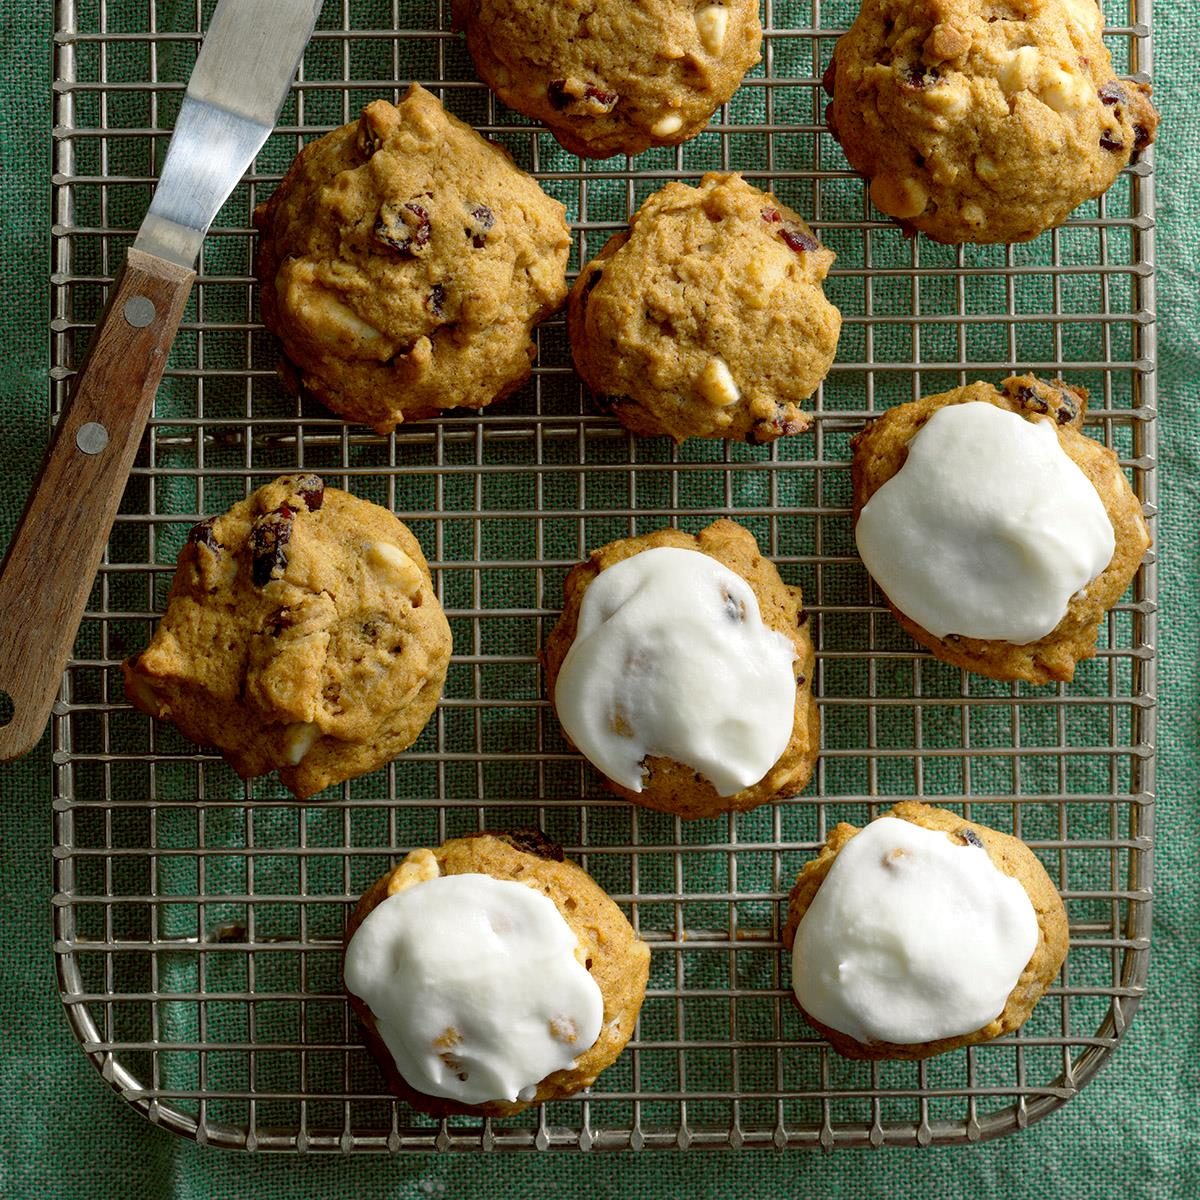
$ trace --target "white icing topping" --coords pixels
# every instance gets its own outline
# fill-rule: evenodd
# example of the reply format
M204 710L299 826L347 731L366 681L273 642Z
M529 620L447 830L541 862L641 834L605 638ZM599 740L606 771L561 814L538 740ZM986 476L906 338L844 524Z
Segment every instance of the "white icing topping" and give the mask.
M379 1033L403 1078L417 1091L469 1104L532 1098L540 1081L553 1072L572 1068L578 1057L596 1042L603 1021L603 997L597 984L576 955L582 953L575 934L549 898L527 885L479 874L457 874L417 883L388 897L367 915L347 946L344 969L346 988L370 1007Z
M947 834L885 816L866 826L841 849L797 928L792 960L792 985L801 1007L819 1022L864 1043L916 1044L975 1032L998 1016L1037 946L1039 934L1036 912L1020 881L999 871L982 847L955 842Z
M796 697L793 643L763 623L755 593L741 577L705 553L684 548L660 547L638 553L603 570L587 589L580 610L576 637L565 659L556 684L554 702L564 730L581 752L609 778L637 793L643 788L643 760L648 756L671 758L703 774L724 797L760 781L782 754L791 737Z
M1027 644L1049 634L1064 617L1070 599L1106 568L1115 550L1114 530L1098 493L1078 465L1062 450L1051 419L1034 422L985 402L972 402L942 407L910 441L903 468L874 494L862 511L854 533L864 565L895 607L938 638L949 634Z

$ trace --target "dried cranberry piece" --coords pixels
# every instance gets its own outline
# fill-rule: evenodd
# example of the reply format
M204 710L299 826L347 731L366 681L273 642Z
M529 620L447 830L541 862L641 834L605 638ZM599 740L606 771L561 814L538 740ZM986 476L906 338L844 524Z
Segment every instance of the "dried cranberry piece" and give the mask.
M1106 130L1100 135L1099 142L1100 147L1112 153L1121 153L1124 149L1124 143L1115 138L1110 131Z
M429 294L427 302L431 312L435 316L440 317L444 315L444 305L446 294L444 286L440 283L435 283L432 287Z
M1112 106L1126 102L1126 94L1117 81L1113 80L1107 83L1098 90L1098 96L1104 106Z
M783 241L792 251L799 253L816 250L819 246L816 239L800 230L790 226L785 225L780 234Z
M432 231L428 212L424 206L413 200L399 204L385 204L381 207L374 231L375 239L400 254L414 256L429 244Z
M474 248L483 248L486 244L487 234L493 227L495 223L495 218L491 208L484 204L477 204L468 209L470 223L466 228L465 232L471 239Z
M324 498L325 486L323 479L318 475L309 473L298 477L295 485L295 489L309 511L318 511L322 506Z
M1045 414L1049 412L1050 407L1048 402L1038 394L1034 388L1027 385L1020 385L1015 391L1014 398L1024 407L1034 412Z
M1140 124L1133 125L1134 139L1134 153L1142 151L1151 144L1152 139L1150 131L1144 126Z
M602 89L590 84L585 87L584 98L592 101L606 112L611 111L619 99L618 93Z
M801 609L797 616L797 627L803 627L811 617L807 609Z
M967 843L977 848L983 848L983 843L975 833L971 829L964 827L959 832L959 836L963 838Z
M278 508L257 518L251 527L248 543L252 555L251 576L256 587L265 587L272 579L276 570L283 571L287 564L286 545L291 539L295 513L286 503Z
M194 545L204 545L214 554L220 553L222 545L216 538L214 530L216 517L210 517L193 526L187 537L187 543Z
M782 223L782 218L777 209L771 208L764 208L761 213L763 219L769 224Z
M575 99L566 92L566 79L557 79L550 82L547 88L548 98L552 106L559 111L564 109Z
M1056 413L1056 420L1061 426L1074 421L1078 414L1078 408L1076 402L1069 392L1063 390L1060 394L1060 404Z
M836 57L831 59L822 76L822 86L827 95L832 98L834 96L836 73Z
M917 89L923 89L938 82L940 77L936 68L928 67L919 62L909 65L904 72L904 82L907 86Z

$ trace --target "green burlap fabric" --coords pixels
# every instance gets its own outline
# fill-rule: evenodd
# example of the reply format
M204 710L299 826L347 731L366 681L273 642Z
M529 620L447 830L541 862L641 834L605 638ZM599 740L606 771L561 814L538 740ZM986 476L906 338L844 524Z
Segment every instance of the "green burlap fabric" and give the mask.
M1196 744L1198 602L1194 599L1200 442L1190 413L1200 402L1200 334L1195 225L1200 213L1192 178L1200 144L1200 121L1187 82L1200 38L1184 4L1156 16L1156 95L1166 116L1157 152L1159 288L1160 696L1155 925L1150 992L1114 1059L1077 1099L1033 1128L995 1143L971 1147L838 1153L829 1157L802 1153L435 1156L378 1158L252 1156L204 1149L150 1126L112 1094L84 1058L61 1016L51 957L51 787L48 737L27 761L0 769L0 931L0 1197L118 1198L575 1194L673 1196L685 1194L1157 1197L1200 1195L1200 1139L1197 1134L1198 906L1200 823L1194 792L1200 773ZM0 1L4 85L0 86L0 271L4 300L0 331L0 533L9 536L32 478L46 433L52 7ZM161 511L216 511L225 498L218 484L198 496L181 483L157 496ZM681 503L698 511L724 501L719 473L699 473ZM1006 359L1005 333L987 327L972 334L971 357ZM113 28L146 29L146 3L108 1ZM858 379L843 375L826 387L828 407L859 408ZM114 45L109 78L142 79L143 61ZM626 198L596 187L591 219L620 219ZM829 790L852 793L863 788L848 758L830 766ZM293 836L288 816L258 808L257 836ZM365 1L346 5L357 28L381 23L389 5ZM160 413L186 418L193 393L173 380ZM905 312L912 298L878 286L875 312ZM166 934L187 934L195 910L162 910ZM339 93L326 113L317 94L304 116L312 124L341 119ZM358 78L391 78L387 64L372 64L369 46L352 68ZM807 7L776 4L776 25L812 23ZM191 769L158 775L159 795L182 794ZM519 771L491 779L488 786L528 795L531 784ZM167 526L153 554L169 564L183 529ZM849 721L826 732L831 745L853 747L861 732ZM137 124L137 97L116 100L108 120ZM137 197L116 198L112 221L135 225ZM622 521L588 524L589 544L626 531ZM610 498L588 486L592 508L627 504L622 481ZM158 3L160 29L183 12L186 26L192 5ZM685 161L696 171L720 164L700 142ZM454 495L452 480L441 500L447 509L474 507L473 494ZM487 507L530 506L528 495L484 496ZM398 793L421 794L421 771L398 776ZM420 24L437 20L435 6L400 4ZM492 532L501 547L523 536L518 526L498 524ZM228 829L209 832L235 846L241 818L230 811ZM574 555L575 532L566 529L549 554ZM845 264L861 253L850 234L835 243ZM763 504L751 473L738 507ZM1023 787L1054 789L1038 776L1036 763L1025 768ZM906 357L912 348L888 346L881 333L875 355ZM550 810L568 841L575 834L568 813ZM133 796L143 781L133 773L114 782ZM1046 357L1033 330L1020 353ZM208 417L218 413L224 398L216 388L206 398ZM323 836L320 813L309 819L310 846ZM189 1064L180 1059L172 1084L187 1087ZM192 1036L185 1012L167 1037ZM879 788L904 792L905 780L884 775ZM182 866L174 884L185 893L196 885ZM824 6L819 23L833 26L845 16ZM522 689L529 681L519 674L491 685ZM451 694L470 696L470 681L451 679ZM532 604L516 575L512 603ZM432 62L407 64L411 75L433 74ZM647 507L670 504L667 495L638 496ZM187 466L186 452L175 462L164 449L156 464ZM183 964L171 983L187 988L189 966ZM1037 244L1017 261L1042 262ZM776 111L776 119L806 121L810 116ZM798 825L787 832L794 841L812 836ZM980 293L977 302L994 312L996 299ZM838 301L855 312L855 296L846 291ZM170 844L169 818L164 817L160 844ZM836 681L850 692L860 682L848 676ZM256 455L255 468L270 469L270 456ZM284 863L275 890L289 890ZM130 544L131 560L147 553L144 545ZM404 494L413 510L422 503L416 491ZM792 199L802 212L809 208L800 190ZM81 25L92 17L92 4L82 4ZM979 745L1005 732L982 730ZM159 73L173 78L168 53ZM927 371L926 391L940 379Z

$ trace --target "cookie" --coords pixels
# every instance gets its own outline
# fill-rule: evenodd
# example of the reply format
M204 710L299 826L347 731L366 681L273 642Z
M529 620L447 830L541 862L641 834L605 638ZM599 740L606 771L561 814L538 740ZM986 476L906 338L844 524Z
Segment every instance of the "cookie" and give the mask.
M903 628L941 659L992 678L1040 683L1072 679L1077 662L1094 655L1100 622L1129 586L1150 542L1146 520L1114 453L1081 433L1088 395L1084 389L1027 375L1007 378L998 390L983 381L898 406L871 423L851 441L855 536L864 562Z
M438 703L451 652L451 635L418 541L392 513L307 475L279 477L221 515L197 524L181 552L165 612L148 648L124 663L125 691L131 703L151 716L171 722L196 743L215 746L243 779L274 772L299 799L388 763L418 737Z
M826 118L852 166L870 179L870 197L878 209L940 242L1021 243L1062 222L1075 207L1107 190L1121 170L1153 140L1158 119L1148 85L1116 79L1102 36L1103 17L1095 0L864 0L854 25L838 42L824 80L832 99Z
M257 266L263 323L280 339L290 380L344 417L389 433L398 423L446 409L483 407L509 394L530 375L534 326L560 306L566 294L565 268L571 240L562 207L512 162L507 153L447 113L431 94L414 84L397 107L381 99L366 106L359 121L343 126L305 147L270 200L256 209L254 220L260 236Z
M747 70L759 60L761 39L757 0L721 0L716 4L685 0L591 0L586 4L536 0L453 0L455 26L465 29L467 45L480 76L510 108L542 121L564 147L574 154L596 158L639 153L651 146L677 145L699 134L719 106L729 101Z
M802 868L790 895L783 944L792 951L793 994L806 1017L842 1055L862 1059L919 1059L998 1037L1022 1026L1060 969L1068 949L1068 924L1063 902L1036 855L1017 838L967 820L947 810L904 801L862 829L839 822L817 857Z
M542 653L547 692L568 738L600 770L608 789L638 804L692 819L743 810L800 793L808 781L819 751L819 716L812 689L815 658L800 588L786 586L747 530L729 520L718 520L695 536L671 528L620 540L593 552L566 580L563 612Z
M392 1090L416 1108L441 1116L458 1113L506 1117L533 1104L570 1096L589 1085L619 1056L634 1030L647 985L650 953L617 906L581 868L563 858L561 849L535 833L477 835L451 840L434 850L416 849L363 895L347 925L344 972L348 998L363 1027L366 1044L380 1064Z
M636 434L721 438L761 443L806 429L811 421L800 405L813 394L833 362L842 320L836 307L825 297L822 284L835 258L796 213L735 175L707 174L698 188L674 181L647 199L631 220L629 233L616 234L581 272L568 299L569 335L576 368L600 403Z

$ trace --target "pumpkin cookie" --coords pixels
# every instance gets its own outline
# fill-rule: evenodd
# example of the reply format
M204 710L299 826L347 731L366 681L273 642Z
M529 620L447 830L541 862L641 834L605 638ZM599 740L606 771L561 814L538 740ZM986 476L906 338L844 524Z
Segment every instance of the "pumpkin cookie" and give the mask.
M807 428L811 420L800 406L814 393L833 361L841 325L840 314L821 289L834 258L796 213L735 175L708 174L697 188L673 182L648 198L631 220L629 232L615 235L580 273L569 299L569 334L576 368L602 405L635 434L671 436L679 442L692 435L763 443Z
M602 158L617 154L637 154L649 147L682 143L701 132L717 108L732 97L747 70L759 60L761 37L757 0L639 0L591 0L586 4L546 0L453 0L455 24L466 31L467 44L479 74L510 108L542 121L567 150L583 156Z
M1123 167L1153 140L1158 119L1148 85L1116 79L1102 36L1103 17L1095 0L864 0L855 23L837 44L824 81L833 99L826 118L852 166L870 179L870 196L878 209L941 242L1005 243L1026 241L1063 222L1075 207L1107 190Z
M1114 453L1081 433L1088 393L1059 381L1053 384L1028 375L1007 378L999 390L982 381L896 407L870 424L852 440L852 471L857 544L864 562L904 629L941 659L991 677L1040 683L1072 679L1077 661L1093 656L1100 622L1127 589L1150 543L1146 520Z
M718 520L695 536L671 528L610 543L571 571L566 582L563 613L542 654L547 690L567 737L603 773L607 787L636 803L691 818L744 810L799 793L809 780L819 749L819 716L812 690L814 655L800 589L786 586L747 530L728 520Z
M349 1000L363 1026L366 1043L382 1067L392 1090L418 1108L439 1115L462 1113L504 1117L548 1100L570 1096L589 1085L618 1057L634 1030L647 985L650 954L613 900L556 846L536 833L484 834L452 840L434 850L416 849L364 894L347 925L344 973Z
M380 99L364 108L361 118L306 146L272 197L254 213L260 237L258 264L263 322L279 338L294 382L341 415L386 433L403 421L445 409L482 407L513 392L528 376L534 352L532 328L562 304L570 239L562 205L545 194L504 152L448 113L430 93L414 84L397 107Z
M919 1059L1000 1036L1021 1026L1058 972L1068 951L1068 922L1062 900L1037 857L1021 840L966 820L947 810L905 801L861 829L838 823L818 856L802 868L790 897L784 943L792 952L792 985L799 1007L836 1050L850 1058Z
M196 525L181 553L165 613L148 648L124 663L126 695L136 708L174 724L191 740L217 748L244 779L277 770L283 783L301 800L332 784L375 769L392 760L418 737L438 703L451 652L450 631L418 542L393 513L324 484L315 474L278 478L220 516Z

